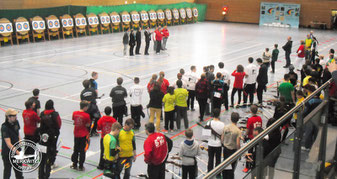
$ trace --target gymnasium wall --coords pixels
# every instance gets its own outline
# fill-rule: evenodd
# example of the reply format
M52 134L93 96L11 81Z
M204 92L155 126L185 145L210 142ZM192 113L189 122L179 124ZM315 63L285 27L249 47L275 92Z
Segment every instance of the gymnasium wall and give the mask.
M286 3L301 4L300 25L305 27L309 26L311 21L317 21L327 23L327 26L330 27L331 21L331 10L337 9L337 1L317 0L196 0L196 3L200 3L207 4L207 10L205 20L223 21L224 17L222 14L222 7L227 4L228 10L227 15L225 15L225 21L233 22L254 23L259 24L260 4L262 2L275 2Z

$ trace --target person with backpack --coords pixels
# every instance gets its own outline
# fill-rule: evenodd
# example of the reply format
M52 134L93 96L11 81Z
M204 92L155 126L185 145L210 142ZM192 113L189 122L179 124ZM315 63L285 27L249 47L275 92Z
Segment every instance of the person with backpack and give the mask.
M37 143L39 139L37 133L38 123L40 123L40 118L37 114L33 109L35 107L35 103L31 100L29 100L25 102L26 110L23 111L22 116L24 124L24 131L25 139ZM29 155L34 154L34 152L33 148L30 147L25 151L25 155Z
M55 140L52 140L52 144L51 148L55 149L56 150L48 154L51 156L49 156L50 158L48 159L52 169L57 167L57 165L55 165L55 162L58 151L57 150L57 142L60 134L60 130L62 123L62 121L58 112L56 112L54 108L54 103L51 99L47 101L45 105L45 110L41 112L40 116L41 120L41 121L46 118L47 118L48 121L51 116L54 126L53 124L52 129L54 132L55 136Z
M116 122L116 119L111 116L112 109L110 108L112 107L106 106L104 112L105 112L105 116L101 117L98 121L98 125L97 129L101 131L100 149L100 157L99 164L96 169L103 170L105 165L105 161L103 157L104 155L104 142L103 144L104 137L105 135L110 133L112 125Z
M145 130L148 137L147 138L144 142L144 162L149 165L148 166L147 171L148 175L148 179L165 179L165 163L168 157L168 155L171 150L173 146L173 144L172 140L161 133L159 132L155 132L155 127L153 123L150 122L145 125Z
M221 111L221 107L223 99L227 97L227 96L224 95L224 90L225 84L223 80L221 80L222 75L219 71L216 75L216 79L212 82L212 101L212 108L215 109L220 109Z
M238 93L238 103L236 107L239 107L241 102L241 96L243 89L243 80L246 75L246 73L244 71L244 67L242 65L238 65L237 68L232 74L235 78L233 87L231 97L231 107L234 107L234 96L237 91Z
M200 122L202 122L204 117L205 112L207 103L207 101L209 98L210 88L209 83L206 78L206 75L204 74L202 74L200 79L197 83L195 87L196 97L199 104L199 109L200 117L199 115Z
M51 100L47 100L45 108L46 110L41 113L41 124L39 129L38 130L40 149L42 153L42 159L39 167L38 174L39 178L49 178L51 170L51 167L56 158L57 148L56 144L60 131L61 121L58 113L54 111L53 105L53 101Z

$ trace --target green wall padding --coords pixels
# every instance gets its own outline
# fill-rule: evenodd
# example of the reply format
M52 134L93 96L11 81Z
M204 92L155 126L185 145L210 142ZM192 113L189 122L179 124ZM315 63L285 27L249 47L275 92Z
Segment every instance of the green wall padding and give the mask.
M46 17L50 15L54 15L58 17L63 15L68 14L72 16L78 13L82 13L83 15L91 13L98 14L104 12L108 13L115 12L121 13L120 12L126 11L130 12L135 10L139 12L139 11L143 10L148 11L152 9L155 10L161 9L164 10L168 8L170 9L177 8L177 9L191 7L189 8L197 7L199 14L198 21L204 21L206 13L207 6L204 4L199 4L183 2L184 3L170 4L161 5L143 4L130 4L126 5L108 6L65 6L49 8L33 9L28 9L6 10L0 10L0 18L6 18L11 21L19 17L24 17L28 19L37 16Z
M87 9L87 13L90 13L99 14L103 12L109 13L114 12L120 13L124 11L129 11L127 12L146 10L144 11L163 9L161 10L169 9L178 8L176 9L189 7L191 8L195 7L197 8L199 13L198 20L200 21L204 21L206 13L207 6L204 4L199 4L183 2L184 3L170 4L161 5L147 4L129 4L125 5L109 6L88 6Z

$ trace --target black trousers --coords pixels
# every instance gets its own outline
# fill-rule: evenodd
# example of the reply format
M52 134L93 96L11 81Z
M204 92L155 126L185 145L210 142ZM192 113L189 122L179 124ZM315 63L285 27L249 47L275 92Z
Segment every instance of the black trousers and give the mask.
M134 51L134 46L136 45L130 45L129 54L131 56L135 55L134 54L133 49Z
M222 99L226 110L228 110L228 89L224 89L224 91Z
M78 165L82 167L84 162L85 162L86 153L85 151L86 141L86 137L78 137L80 138L75 137L74 140L74 149L73 153L71 157L71 159L74 165L80 164Z
M144 54L145 52L145 54L149 54L148 51L150 45L150 41L146 41L145 50Z
M104 151L103 138L101 138L100 141L100 156L99 165L97 166L104 168L105 164L105 159L103 157Z
M25 135L25 139L28 140L30 140L36 143L39 141L38 137L35 135ZM29 149L28 147L26 151L25 149L25 155L30 155L35 153L33 152L35 152L33 148L29 147Z
M137 128L141 127L141 122L140 122L142 111L142 106L140 105L136 106L132 106L131 104L131 118L134 119L135 123L135 126L133 127Z
M3 165L3 170L4 168L3 175L3 179L10 179L12 166L9 159L9 155L2 155ZM18 171L14 169L12 170L14 170L16 179L23 179L23 175L22 172Z
M51 165L55 165L54 164L56 160L57 152L58 154L57 147L57 143L59 136L60 133L58 132L59 133L55 136L55 140L53 144L52 145L52 146L55 150L55 152L50 154L53 156L50 157L50 161Z
M191 179L195 179L196 178L195 174L196 176L196 167L195 165L191 166L186 166L182 165L182 179L187 179L187 178Z
M38 172L39 178L40 179L48 179L50 177L51 167L52 164L50 158L51 160L52 155L51 155L48 153L42 153L42 158L39 168Z
M165 162L161 163L163 164L157 165L148 164L147 173L148 171L148 179L165 179Z
M212 112L213 114L213 110L216 109L220 109L221 112L222 98L217 98L213 97L212 104Z
M210 172L214 167L214 156L216 161L215 163L215 166L219 165L221 161L221 154L222 150L221 152L222 147L215 147L209 146L208 151L208 164L207 169L208 167L208 172ZM220 176L219 174L218 176Z
M271 64L272 72L275 72L275 63L276 61L275 60L271 60Z
M236 165L236 161L231 164L232 165L232 169L230 170L223 170L222 174L222 178L225 179L234 179L234 173ZM229 157L236 152L236 149L233 150L227 149L225 146L223 150L223 156L225 161L228 157Z
M289 66L291 63L290 54L292 53L288 52L285 52L286 62L286 66Z
M160 53L161 47L161 41L157 40L156 42L157 46L156 49L156 53Z
M238 93L238 104L242 103L241 102L241 96L243 89L234 88L232 89L231 98L231 104L234 105L234 96L237 91Z
M197 101L198 99L199 106L200 120L202 121L204 116L207 104L207 98L198 98Z
M125 113L126 106L124 105L120 106L113 107L113 116L123 127L123 116Z
M105 164L104 168L107 170L105 170L103 175L106 177L113 179L120 179L120 175L118 175L118 171L116 170L118 170L117 166L117 162L115 161L106 161Z
M136 52L134 53L139 54L141 54L139 52L141 45L141 41L137 41L136 48Z
M97 133L96 128L97 130L97 122L101 117L101 116L100 112L96 103L90 103L88 111L89 114L92 122L94 122L93 129L92 127L91 134L96 133Z
M175 110L171 110L173 111L165 112L165 130L168 130L170 128L172 131L174 127L174 120L175 114Z
M263 101L263 91L266 90L266 84L258 84L257 91L258 102L261 104Z
M250 104L253 104L254 99L254 95L256 88L256 83L252 83L254 84L245 84L244 89L244 103L247 104L248 98L249 96Z
M187 101L188 109L194 109L194 105L195 95L195 91L193 90L188 90L188 92L189 92Z

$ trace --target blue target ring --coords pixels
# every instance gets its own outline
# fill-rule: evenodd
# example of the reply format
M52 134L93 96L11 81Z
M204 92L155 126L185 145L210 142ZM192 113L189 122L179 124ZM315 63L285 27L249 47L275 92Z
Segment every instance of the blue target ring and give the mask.
M85 24L85 19L82 19L82 24Z
M5 28L3 25L0 25L0 32L4 32Z
M68 21L64 20L62 21L64 26L67 26L67 22Z
M44 28L44 23L42 22L40 22L40 28Z
M38 28L38 23L36 22L33 23L34 28Z
M72 20L69 19L68 22L69 25L72 25Z
M106 22L110 22L108 15L106 18Z
M7 31L11 31L12 29L10 28L12 28L10 24L7 24L6 27Z
M93 19L91 17L89 20L90 23L93 23Z
M24 26L23 26L26 31L29 27L28 24L28 23L24 23Z
M55 27L59 27L59 22L57 21L54 22Z
M51 21L49 21L49 26L50 28L53 27L53 22ZM55 21L55 23L56 23L56 22Z
M22 29L22 25L20 24L18 24L17 27L18 30L21 30Z
M98 21L98 19L96 18L94 18L94 22L97 23Z
M81 23L80 19L78 19L76 20L77 24L77 25L81 25Z

